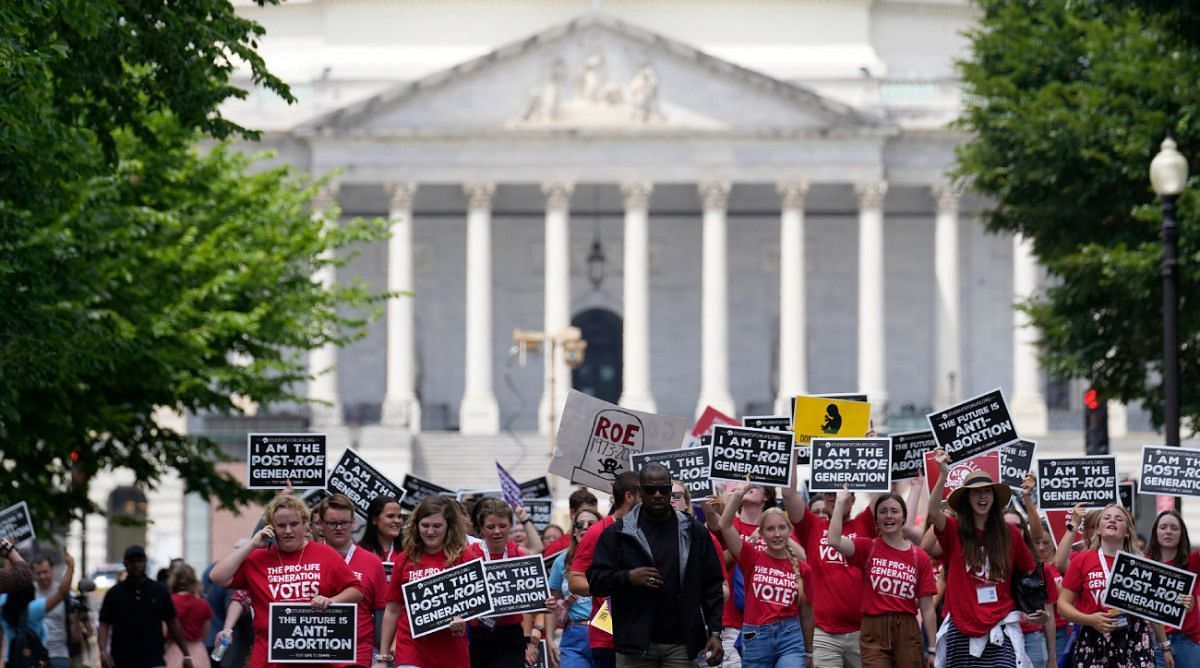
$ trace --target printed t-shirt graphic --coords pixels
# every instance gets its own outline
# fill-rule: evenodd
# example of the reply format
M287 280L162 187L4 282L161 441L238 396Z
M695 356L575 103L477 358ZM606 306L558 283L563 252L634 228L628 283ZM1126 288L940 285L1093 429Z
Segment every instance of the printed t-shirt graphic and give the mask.
M865 583L862 609L865 615L880 615L892 613L913 614L918 612L918 598L922 596L935 596L937 591L931 559L925 551L912 544L908 550L898 550L880 539L858 538L852 539L856 550L850 563L862 569Z
M812 598L815 626L830 634L845 634L859 630L862 618L863 578L861 569L849 563L842 554L828 545L827 537L829 522L805 508L803 517L793 525L796 538L804 548L813 573L813 587ZM852 539L859 537L875 538L874 519L869 508L843 523L843 536Z

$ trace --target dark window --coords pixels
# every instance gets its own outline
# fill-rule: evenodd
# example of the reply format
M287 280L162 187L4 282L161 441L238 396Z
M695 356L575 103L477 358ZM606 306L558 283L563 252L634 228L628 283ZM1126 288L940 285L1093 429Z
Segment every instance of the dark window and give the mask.
M587 342L584 363L572 372L572 387L591 396L613 403L618 403L622 390L622 319L608 309L591 309L578 313L571 323L580 329L583 337Z

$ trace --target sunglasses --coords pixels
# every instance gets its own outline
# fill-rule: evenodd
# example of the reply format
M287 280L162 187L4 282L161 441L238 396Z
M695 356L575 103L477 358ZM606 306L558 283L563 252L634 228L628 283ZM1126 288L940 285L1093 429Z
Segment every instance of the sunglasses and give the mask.
M684 492L671 492L671 500L684 500L685 496Z
M640 486L642 491L646 496L653 496L656 494L660 494L664 496L670 496L672 491L672 487L670 484L664 485L650 485L644 484Z
M597 523L596 519L591 521L579 521L575 522L573 526L575 530L585 530Z

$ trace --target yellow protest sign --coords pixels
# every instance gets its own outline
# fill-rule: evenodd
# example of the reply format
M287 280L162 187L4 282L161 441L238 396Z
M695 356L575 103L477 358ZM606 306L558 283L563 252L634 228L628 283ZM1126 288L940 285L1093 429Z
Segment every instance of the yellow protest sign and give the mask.
M796 446L810 446L812 437L837 438L853 438L866 436L870 426L870 403L811 396L797 396L795 400L793 423L794 442Z
M596 615L590 620L590 625L611 635L612 633L612 619L609 610L609 603L606 599L597 611Z

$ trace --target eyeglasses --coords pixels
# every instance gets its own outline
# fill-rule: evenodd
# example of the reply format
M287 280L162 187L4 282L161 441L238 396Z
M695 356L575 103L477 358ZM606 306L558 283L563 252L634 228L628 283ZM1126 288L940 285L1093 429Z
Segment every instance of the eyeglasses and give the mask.
M671 492L671 500L684 500L685 496L684 492Z
M324 521L323 525L332 529L338 529L351 526L353 522L351 521L346 521L332 522Z
M662 485L652 485L644 484L640 486L642 491L646 496L653 496L656 494L660 494L664 496L669 496L672 491L672 487L670 484Z
M591 521L579 521L575 522L573 526L575 530L585 530L598 522L595 520Z

